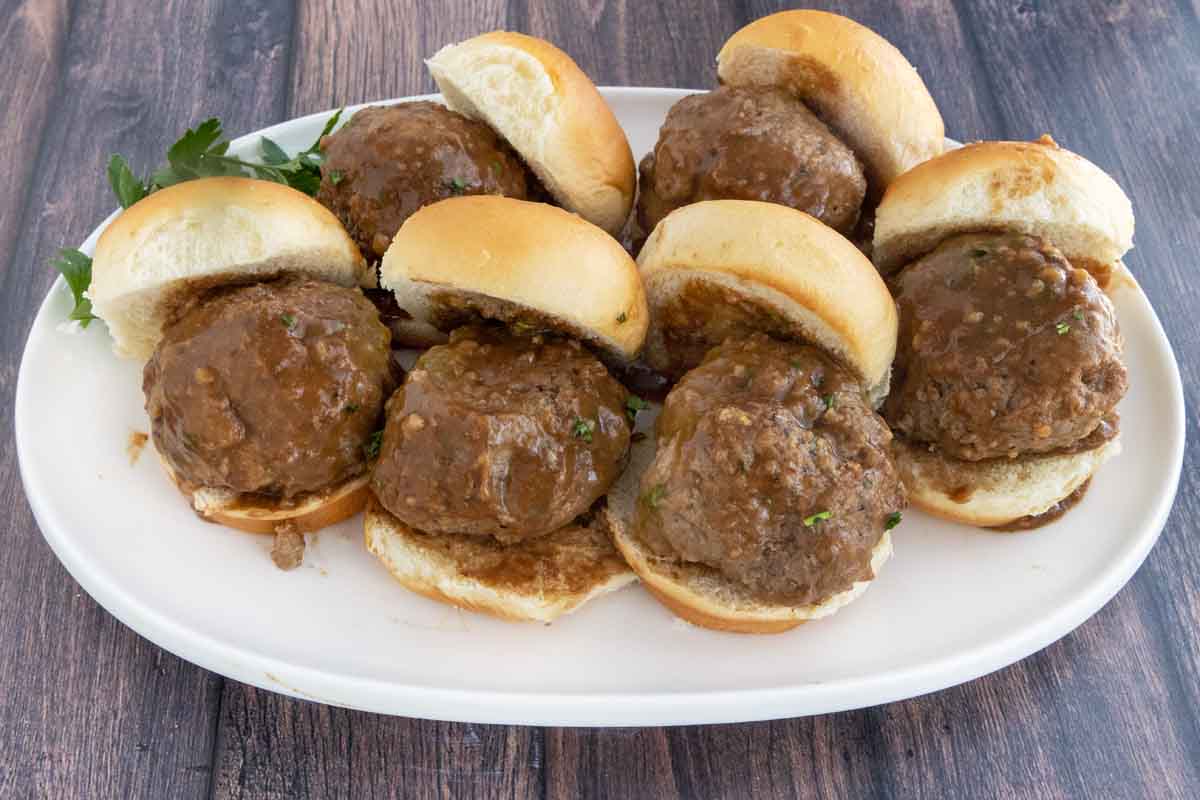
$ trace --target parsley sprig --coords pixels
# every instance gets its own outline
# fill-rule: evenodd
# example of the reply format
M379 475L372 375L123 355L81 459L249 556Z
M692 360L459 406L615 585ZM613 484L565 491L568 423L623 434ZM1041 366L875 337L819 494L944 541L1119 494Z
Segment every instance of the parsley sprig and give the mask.
M262 163L248 161L228 155L229 142L223 139L222 123L216 118L210 118L184 133L167 151L167 165L157 170L147 180L140 179L121 155L112 155L108 165L109 184L124 209L157 190L196 178L223 176L245 176L286 184L311 196L316 194L321 179L320 168L322 160L320 141L336 127L343 112L340 108L330 118L314 143L294 156L289 156L276 142L265 136L260 139L259 147Z
M52 265L61 273L73 296L75 305L69 316L70 320L79 321L82 327L86 327L95 317L92 313L92 303L84 294L91 282L92 261L90 257L76 249L62 249Z

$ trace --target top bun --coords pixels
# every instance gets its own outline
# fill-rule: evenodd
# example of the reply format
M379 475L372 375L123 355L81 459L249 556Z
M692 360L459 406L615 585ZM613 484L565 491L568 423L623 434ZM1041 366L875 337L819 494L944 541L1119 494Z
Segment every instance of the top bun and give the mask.
M560 204L616 236L630 215L636 183L634 162L625 134L596 87L567 54L544 40L518 33L495 31L443 48L426 62L450 109L486 122L512 145Z
M556 329L593 345L613 361L626 362L636 357L644 341L649 319L645 296L635 263L615 239L580 217L550 205L491 195L455 197L422 207L403 224L381 262L381 284L394 292L399 306L415 319L445 331L481 316L520 326Z
M851 242L807 214L781 205L757 201L717 200L687 205L669 214L655 227L638 258L654 322L647 338L646 361L659 371L676 378L697 365L705 349L720 344L726 336L744 333L748 327L780 337L806 341L823 349L856 373L870 399L877 404L886 394L897 341L898 319L894 302L875 268ZM718 299L687 304L688 292L697 288L719 291ZM677 343L683 338L700 345L682 353Z
M1072 263L1094 272L1102 287L1122 256L1131 248L1135 222L1129 199L1113 179L1093 163L1058 146L1048 135L1035 142L982 142L963 146L915 168L891 184L877 210L874 238L874 258L881 271L888 274L933 250L940 242L959 233L984 230L1013 231L1043 237L1056 245Z
M99 238L95 249L89 294L95 314L106 322L118 355L144 360L150 357L175 306L192 292L231 282L271 279L284 274L302 275L346 286L365 285L371 280L364 259L335 216L314 199L283 184L241 177L213 177L184 182L156 191L121 213Z
M867 27L837 14L812 10L791 10L769 15L742 28L727 41L717 56L720 82L733 86L773 86L789 91L805 103L858 155L866 168L871 195L877 198L893 179L922 162L941 153L944 146L944 123L932 98L915 69L898 49Z

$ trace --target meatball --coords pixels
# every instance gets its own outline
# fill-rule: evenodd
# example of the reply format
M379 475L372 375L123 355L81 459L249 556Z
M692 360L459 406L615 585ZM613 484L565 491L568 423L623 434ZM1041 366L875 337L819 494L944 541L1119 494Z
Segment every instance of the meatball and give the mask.
M372 304L359 291L312 280L293 280L227 289L196 303L164 331L164 336L144 369L143 386L155 446L186 488L210 487L286 498L324 489L365 472L364 446L378 424L392 382L388 331L380 322Z
M381 258L401 224L421 207L449 197L466 194L498 194L519 199L537 199L540 185L510 146L487 124L468 118L434 102L420 101L389 106L371 107L357 111L341 129L322 140L323 159L321 184L316 199L335 213L369 260Z
M900 312L900 331L891 392L883 411L894 430L911 440L929 443L951 457L970 461L1064 450L1093 433L1126 392L1127 378L1121 359L1122 344L1113 307L1088 271L1072 266L1059 250L1045 240L1017 234L973 234L954 237L898 274L893 286Z
M810 346L778 342L760 334L714 348L699 367L688 373L669 394L657 426L658 447L654 461L641 480L635 531L650 550L662 557L707 565L764 600L795 605L816 604L872 576L872 552L907 500L888 452L891 434L881 418L865 403L860 385L847 371Z
M388 402L386 428L371 486L382 504L405 523L424 531L493 536L505 544L551 533L583 513L606 492L624 466L631 434L624 410L627 393L599 361L576 342L513 335L496 328L469 327L455 330L448 344L431 348L419 359L401 389Z
M668 113L655 148L642 160L638 213L639 223L647 233L673 209L699 201L717 199L758 200L782 204L808 213L845 235L855 228L866 191L866 178L856 156L802 102L777 89L723 87L708 93L692 95L677 102Z

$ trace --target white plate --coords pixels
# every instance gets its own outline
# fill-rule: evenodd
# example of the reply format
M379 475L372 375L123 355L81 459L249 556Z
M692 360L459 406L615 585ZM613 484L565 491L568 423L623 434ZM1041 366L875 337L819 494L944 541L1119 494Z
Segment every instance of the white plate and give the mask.
M1100 471L1084 501L1062 521L1028 534L987 534L909 512L895 533L896 555L864 597L835 616L778 636L749 637L703 631L678 621L637 586L603 598L549 627L506 623L443 606L404 591L363 549L358 518L320 534L301 569L285 574L271 565L268 540L200 522L162 474L151 451L131 466L125 449L131 431L148 431L137 365L115 359L102 323L74 336L59 329L71 303L61 280L45 299L26 345L16 396L16 441L28 498L45 537L74 578L110 612L145 637L190 661L235 679L297 697L392 714L465 721L569 725L645 725L726 722L815 714L888 702L951 686L1007 665L1062 637L1099 609L1132 576L1157 538L1173 500L1182 462L1184 425L1181 385L1173 354L1154 312L1140 291L1124 288L1115 298L1126 343L1131 390L1121 405L1125 453ZM668 107L685 93L677 90L618 88L603 90L639 155L649 150ZM290 151L309 145L324 123L323 113L264 130ZM253 154L258 135L238 139L233 151ZM90 252L99 228L83 246Z

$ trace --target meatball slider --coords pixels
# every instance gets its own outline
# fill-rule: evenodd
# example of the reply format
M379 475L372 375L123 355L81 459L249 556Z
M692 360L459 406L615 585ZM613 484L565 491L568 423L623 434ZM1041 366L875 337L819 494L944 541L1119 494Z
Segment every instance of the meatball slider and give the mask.
M877 266L891 277L901 316L895 381L883 413L897 435L897 461L914 502L931 512L976 526L1032 527L1054 519L1078 500L1098 466L1119 451L1116 405L1128 387L1114 306L1105 292L1125 270L1119 259L1131 248L1134 224L1130 202L1115 181L1092 163L1044 138L1036 142L987 142L968 145L919 166L893 183L879 207L875 240Z
M723 200L698 203L674 211L657 226L638 259L652 307L651 355L684 373L667 397L656 427L656 441L635 444L631 467L610 495L606 513L618 547L649 590L678 615L700 626L737 632L774 633L832 613L864 592L892 551L890 531L899 521L906 497L888 450L892 434L872 407L886 393L897 328L895 308L879 274L853 244L805 213L763 202Z
M336 213L371 260L378 260L403 222L423 205L458 195L498 194L518 199L549 200L616 235L630 214L636 181L632 155L624 133L594 85L567 54L539 38L497 30L442 49L426 62L447 103L419 101L362 109L323 142L324 161L318 199Z
M634 578L590 513L624 468L631 436L627 392L602 363L624 364L638 355L649 319L637 267L615 240L584 219L552 206L499 197L463 197L427 206L412 216L398 232L382 263L382 283L413 318L451 333L449 343L424 352L389 402L380 455L371 482L374 497L364 521L367 546L406 587L444 602L512 619L549 621L600 594L625 585Z
M907 169L942 152L944 129L940 113L918 74L901 52L872 30L840 15L814 10L792 10L769 15L742 28L725 43L718 56L719 89L683 98L670 110L654 150L642 160L638 217L643 230L648 232L671 210L696 201L725 198L776 202L808 213L845 235L870 240L858 223L867 221L887 184Z
M167 472L203 518L247 531L272 532L282 525L290 532L316 529L356 513L365 504L367 459L364 451L392 386L388 332L358 287L369 275L364 260L335 217L308 196L281 184L238 177L216 177L184 182L154 193L125 210L104 232L96 245L90 294L96 314L106 322L119 355L144 361L144 391L155 447Z

